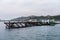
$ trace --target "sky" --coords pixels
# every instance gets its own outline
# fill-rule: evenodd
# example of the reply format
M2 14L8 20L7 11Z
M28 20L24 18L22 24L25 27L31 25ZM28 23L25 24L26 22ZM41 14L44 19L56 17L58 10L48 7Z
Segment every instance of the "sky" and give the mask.
M27 16L34 15L38 16L45 15L43 16L50 15L60 15L60 0L0 0L0 19L4 20L2 19L7 20L8 20L19 17L23 16Z

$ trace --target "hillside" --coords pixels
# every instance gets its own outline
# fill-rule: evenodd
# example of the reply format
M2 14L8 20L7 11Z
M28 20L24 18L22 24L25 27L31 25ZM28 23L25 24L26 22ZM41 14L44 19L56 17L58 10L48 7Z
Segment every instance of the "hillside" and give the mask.
M56 20L56 21L60 21L60 15L55 15L57 16L32 16L24 17L20 17L12 19L10 20L17 21L26 21L30 19L37 19L37 20L41 19L45 19L49 17L50 18L52 18Z

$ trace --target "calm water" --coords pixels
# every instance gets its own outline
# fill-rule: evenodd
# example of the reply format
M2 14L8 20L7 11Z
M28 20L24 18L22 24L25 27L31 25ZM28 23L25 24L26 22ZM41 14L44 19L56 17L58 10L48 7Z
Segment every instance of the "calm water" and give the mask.
M58 24L54 26L41 26L29 27L25 28L13 29L6 29L4 24L1 22L0 23L0 40L60 40L60 24Z

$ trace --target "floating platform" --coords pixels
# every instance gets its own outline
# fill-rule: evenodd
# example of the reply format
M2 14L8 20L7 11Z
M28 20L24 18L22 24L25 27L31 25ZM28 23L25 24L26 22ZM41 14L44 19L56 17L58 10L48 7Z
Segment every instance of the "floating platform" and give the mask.
M6 28L23 28L27 27L38 26L47 25L51 25L52 24L53 25L55 23L51 22L17 22L7 21L9 22L4 22L5 25L6 23Z

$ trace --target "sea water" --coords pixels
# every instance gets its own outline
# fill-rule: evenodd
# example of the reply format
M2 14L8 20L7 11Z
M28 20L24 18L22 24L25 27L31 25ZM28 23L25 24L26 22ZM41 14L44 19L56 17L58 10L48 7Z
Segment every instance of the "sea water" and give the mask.
M3 22L0 22L0 40L60 40L60 24L56 24L55 26L36 26L23 28L13 29L8 29L4 28L6 27Z

